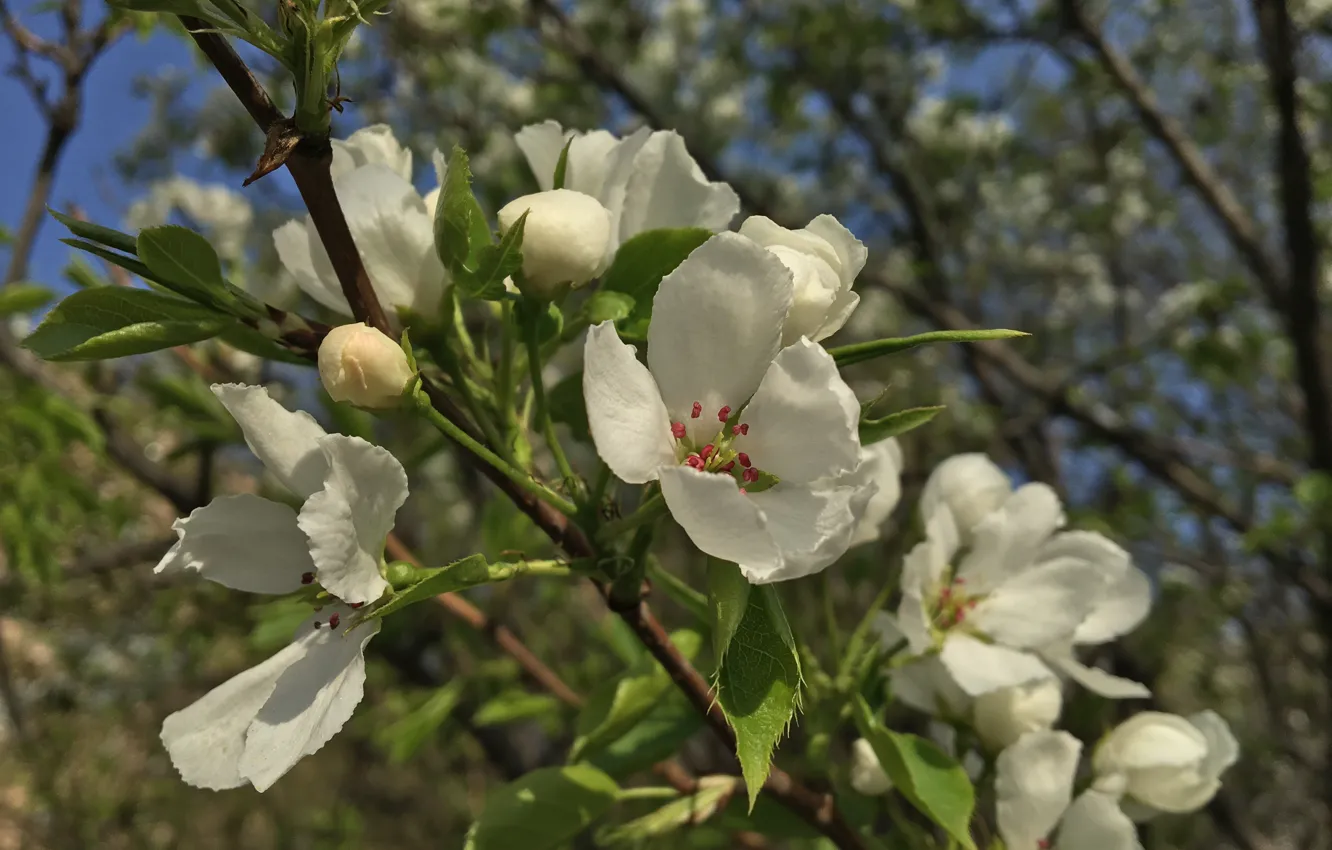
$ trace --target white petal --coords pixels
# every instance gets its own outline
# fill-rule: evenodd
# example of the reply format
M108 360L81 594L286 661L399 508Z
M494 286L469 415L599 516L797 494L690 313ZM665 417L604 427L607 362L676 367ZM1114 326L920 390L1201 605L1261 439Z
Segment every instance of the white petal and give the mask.
M1210 709L1190 716L1188 720L1202 732L1207 741L1208 753L1200 767L1200 771L1204 776L1213 778L1218 777L1239 759L1239 745L1228 724L1219 714Z
M1038 551L1065 519L1057 496L1049 486L1041 483L1030 483L1019 488L1008 497L997 511L991 513L972 529L973 546L958 568L958 575L966 579L969 591L977 593L988 592L1012 576L1031 566Z
M756 572L777 570L782 564L776 546L766 529L760 511L746 495L740 494L738 485L731 476L701 472L686 466L663 467L660 473L660 484L664 498L674 518L698 548L706 554L742 565L742 569Z
M303 757L315 753L335 735L349 719L362 698L365 677L364 650L366 644L379 630L381 621L375 620L360 626L348 633L346 623L356 613L343 605L327 606L313 618L324 620L336 612L343 621L336 630L325 625L316 629L305 623L292 646L298 647L298 654L278 681L270 696L249 727L239 767L240 773L260 791L266 790Z
M991 513L999 509L1012 491L1007 475L985 455L977 453L954 455L940 463L932 472L921 495L922 516L928 517L934 514L940 505L945 505L953 512L962 540L968 541L975 525Z
M596 195L611 213L612 219L613 242L616 246L637 233L625 227L624 216L627 191L636 169L635 158L652 136L653 131L648 127L642 127L614 145L607 153L604 170L600 175L601 183Z
M765 528L779 551L781 565L776 568L739 562L740 570L751 583L760 584L789 580L817 573L837 560L847 549L856 525L856 517L851 505L858 493L852 488L812 489L782 482L767 490L747 496L762 513Z
M779 349L782 322L791 300L791 273L767 251L737 234L721 234L710 239L686 258L680 266L663 279L654 300L653 316L648 335L647 361L672 420L685 422L694 441L710 439L721 428L717 416L723 405L736 410L752 396ZM701 417L691 418L692 405L698 401L702 406Z
M364 127L354 132L345 140L331 139L333 153L330 171L335 180L356 169L371 164L383 165L407 181L412 180L412 151L399 143L390 127L384 123Z
M971 711L973 699L964 692L942 663L938 655L930 655L904 665L889 672L892 697L917 710L952 720L964 721Z
M739 210L739 198L729 185L719 182L710 182L688 152L682 138L672 130L652 133L633 159L633 171L626 188L623 213L620 222L620 234L622 239L644 231L659 228L700 227L716 231L725 229Z
M1060 731L1036 731L1025 734L1000 754L997 760L995 785L997 826L1006 848L1013 850L1034 850L1052 831L1070 804L1081 744L1073 735Z
M954 633L945 640L940 657L944 665L962 689L972 697L991 691L1053 677L1053 673L1034 655L1005 647L986 644L967 635Z
M604 322L591 328L585 340L583 386L590 430L599 454L618 478L626 482L638 484L657 479L657 468L676 464L670 428L671 424L652 374L635 358L635 348L620 340L612 322Z
M1114 798L1094 790L1083 793L1069 808L1060 826L1056 845L1059 850L1141 850L1142 846L1138 839L1134 824L1119 808Z
M273 238L280 262L301 290L323 306L342 315L351 315L350 307L335 276L326 277L317 269L311 242L323 249L309 217L288 221L274 231ZM325 253L323 260L328 261Z
M376 601L388 586L379 571L385 538L393 526L396 512L408 495L407 476L400 463L386 450L355 437L330 435L319 442L330 466L323 489L311 497L300 510L299 525L309 539L319 584L331 594L348 603L366 603Z
M882 527L895 510L901 495L901 476L903 462L900 444L896 438L889 438L861 448L860 461L852 481L843 480L843 484L871 483L877 486L876 492L868 498L862 509L859 522L851 543L852 547L879 539Z
M526 160L542 191L553 189L553 179L560 155L566 142L566 134L559 123L553 120L548 120L538 124L526 125L514 135L514 140Z
M867 247L833 216L825 214L816 217L807 225L806 230L826 240L836 252L839 262L839 272L843 284L818 333L817 339L826 338L842 328L859 302L859 296L850 289L854 281L866 263L868 252Z
M1075 559L1061 558L1025 571L1003 582L966 617L968 623L1001 644L1018 648L1034 648L1069 639L1085 617L1101 585L1101 578L1096 566Z
M623 143L606 130L595 130L576 136L570 148L566 166L565 187L600 198L616 151Z
M283 594L300 589L302 575L314 571L307 539L298 526L296 512L286 505L251 494L240 494L221 497L175 521L173 527L179 539L154 569L155 573L177 570L194 570L204 578L230 588L252 593Z
M1040 655L1060 673L1070 678L1091 692L1110 699L1121 699L1144 698L1151 696L1150 689L1140 683L1124 678L1116 676L1099 669L1083 665L1073 656L1071 647L1043 648Z
M220 685L189 706L170 715L164 720L160 736L174 766L186 783L198 787L218 790L238 787L246 781L239 767L244 748L246 731L274 690L280 677L301 654L299 647L290 645L262 663L246 670Z
M849 779L853 788L857 793L868 796L876 796L887 793L893 786L882 767L870 743L862 738L855 741L852 746L852 760Z
M989 750L996 751L1006 748L1028 733L1051 729L1058 719L1062 708L1062 685L1057 679L1046 679L1024 685L1000 689L977 697L973 713L973 725L978 735Z
M305 411L289 411L273 399L264 387L239 384L214 384L211 389L240 426L248 446L270 472L290 491L303 499L322 488L328 463L317 445L327 432Z
M927 652L935 648L935 639L931 627L933 613L932 608L918 592L904 591L898 608L896 621L907 640L910 651L918 654Z
M1157 811L1175 814L1184 814L1196 811L1206 805L1215 795L1221 785L1219 779L1202 776L1195 768L1185 769L1164 767L1136 771L1130 775L1128 790L1132 800L1136 800Z
M748 453L758 467L776 475L784 482L804 484L829 476L837 476L852 472L859 463L860 444L858 434L859 406L853 393L841 378L833 359L820 345L801 339L780 351L765 373L742 417L750 427L749 434L735 439L734 448Z
M1146 618L1151 606L1151 588L1150 581L1144 572L1135 567L1130 566L1119 579L1100 594L1088 616L1078 628L1073 639L1080 644L1098 644L1110 641L1133 630Z
M1147 711L1138 713L1115 728L1098 746L1095 756L1095 769L1098 775L1161 767L1185 768L1201 764L1208 754L1208 741L1201 731L1182 717L1162 712Z

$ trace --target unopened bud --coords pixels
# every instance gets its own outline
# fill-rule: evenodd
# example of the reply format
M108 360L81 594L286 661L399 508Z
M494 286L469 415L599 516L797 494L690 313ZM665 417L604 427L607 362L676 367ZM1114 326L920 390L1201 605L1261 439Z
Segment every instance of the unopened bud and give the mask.
M1004 688L981 695L976 699L973 710L973 719L976 732L991 751L997 752L1011 745L1026 733L1051 729L1058 719L1062 706L1061 688L1058 680L1050 679L1023 685Z
M611 217L609 211L597 200L589 195L565 189L558 189L523 196L512 201L497 212L500 232L505 233L527 212L522 241L523 277L527 286L525 294L543 298L553 297L566 283L576 288L588 282L604 270L611 237Z
M333 328L321 343L318 354L318 368L323 385L333 400L347 402L363 408L386 408L397 404L413 374L402 348L385 334L364 324L349 324Z

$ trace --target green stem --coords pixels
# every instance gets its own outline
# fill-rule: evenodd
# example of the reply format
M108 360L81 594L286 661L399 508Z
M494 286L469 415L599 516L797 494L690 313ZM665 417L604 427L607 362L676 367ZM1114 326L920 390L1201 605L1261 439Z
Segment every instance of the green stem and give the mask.
M436 410L425 393L418 390L415 396L416 406L438 430L472 452L512 481L525 492L548 503L571 518L577 514L577 507L571 502L548 488L523 471L516 468L470 436L457 425Z
M529 372L534 399L536 424L542 433L555 461L557 468L567 487L574 488L578 479L557 436L546 401L541 368L542 362L538 337L538 324L535 318L530 316L525 319L524 333L528 357Z
M515 389L513 377L514 343L512 330L513 312L510 302L506 300L501 304L501 351L498 371L495 382L495 391L500 422L501 448L506 458L511 454L512 436L517 415L514 407L514 395Z
M641 526L654 521L666 513L667 509L664 498L658 494L651 497L641 504L638 509L628 516L603 524L597 538L602 541L609 541Z
M673 799L679 796L679 792L673 788L663 787L638 787L618 790L616 797L618 802L633 800L658 800Z
M837 622L835 608L832 596L831 580L829 571L825 570L819 574L820 592L827 630L833 659L840 658L841 648L841 637Z
M662 567L655 557L649 556L647 560L647 573L652 582L660 587L670 598L687 610L701 623L710 627L712 619L712 615L707 596L694 588L674 574Z
M894 589L894 585L888 581L871 603L861 620L853 631L849 639L838 669L838 678L843 679L850 675L862 650L865 639L871 628L874 618L887 602Z
M521 576L566 577L579 575L569 563L553 560L531 560L492 565L492 570L496 581L503 581Z

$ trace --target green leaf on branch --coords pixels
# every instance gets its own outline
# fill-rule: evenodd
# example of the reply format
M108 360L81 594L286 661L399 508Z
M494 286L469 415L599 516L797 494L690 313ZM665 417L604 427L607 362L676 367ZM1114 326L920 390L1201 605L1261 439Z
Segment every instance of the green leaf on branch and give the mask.
M697 790L691 795L671 801L650 813L627 823L597 830L596 843L600 846L612 846L620 844L637 844L641 842L667 835L684 827L698 825L711 818L720 806L726 802L735 791L738 779L728 776L705 776L699 778Z
M566 180L569 151L574 140L573 136L570 137L562 149L554 171L552 189L560 189L564 188Z
M366 618L379 619L394 613L410 605L430 599L442 593L453 592L487 583L492 580L491 568L484 555L476 554L439 568L417 570L419 580L399 591L387 602L369 612Z
M142 229L137 239L137 254L158 282L187 298L223 311L257 318L265 314L257 302L224 279L219 257L207 239L185 227L167 225Z
M387 751L390 763L397 765L406 763L447 719L459 703L465 686L465 679L454 679L434 692L423 704L395 722L376 731L374 737L376 742Z
M153 284L166 288L146 266L135 257L122 254L95 243L81 239L64 238L61 242L77 249L82 250L134 274Z
M522 690L514 690L504 692L488 700L477 709L472 718L473 723L480 727L501 725L533 717L549 716L559 711L560 703L556 698L548 694L532 693Z
M829 352L839 367L856 364L884 356L899 353L921 345L936 343L962 343L1010 339L1031 336L1025 332L1003 329L989 329L985 330L947 331L929 332L907 337L882 339L833 348Z
M0 317L21 313L31 312L45 305L56 296L48 289L33 283L17 282L0 288Z
M501 300L507 295L503 280L521 271L522 265L522 245L527 215L526 211L504 235L498 244L482 246L477 253L476 268L473 272L461 271L454 276L460 293L466 297L488 300Z
M54 218L64 225L76 236L113 249L126 254L134 255L136 251L136 241L135 237L110 228L82 221L53 210L49 210Z
M915 735L893 732L878 722L862 696L856 696L856 722L862 736L869 741L884 770L898 791L919 811L943 829L966 850L976 850L970 834L970 824L975 805L974 787L962 766L931 742Z
M879 441L905 433L929 422L945 408L941 405L906 409L878 419L861 419L859 425L859 435L862 446L867 446Z
M484 227L484 218L471 188L471 174L467 153L455 144L450 154L434 213L434 240L437 253L446 269L456 274L466 269L474 240L474 227L479 220Z
M649 655L619 678L605 683L594 691L577 719L575 740L569 754L569 762L580 761L627 733L657 707L673 686L669 674ZM700 648L702 640L699 633L683 630L672 634L671 639L686 658L692 660Z
M681 746L703 727L703 718L678 691L668 692L646 717L620 738L611 742L599 751L592 751L586 760L614 777L626 777L646 769L677 752Z
M552 850L565 844L597 820L615 804L620 789L613 779L598 769L584 764L538 769L488 795L480 815L468 833L464 850Z
M708 558L709 605L711 610L713 651L720 669L730 643L747 611L749 599L753 586L744 578L736 564L716 559Z
M772 585L761 585L753 588L743 617L735 629L717 676L717 701L736 733L738 758L746 784L751 810L770 771L772 754L777 743L785 733L798 707L801 678L800 664L793 635Z
M102 287L74 293L52 309L22 345L44 359L56 361L97 360L140 354L211 338L232 324L231 319L184 300L146 290L126 287Z
M654 297L663 277L679 266L686 257L714 234L705 228L664 228L646 231L631 238L620 245L610 268L602 275L600 289L604 291L624 293L634 299L634 309L618 325L623 336L635 339L645 339L651 315Z
M589 297L580 310L578 320L579 326L594 325L607 321L619 321L631 315L636 303L634 298L624 293L599 289Z

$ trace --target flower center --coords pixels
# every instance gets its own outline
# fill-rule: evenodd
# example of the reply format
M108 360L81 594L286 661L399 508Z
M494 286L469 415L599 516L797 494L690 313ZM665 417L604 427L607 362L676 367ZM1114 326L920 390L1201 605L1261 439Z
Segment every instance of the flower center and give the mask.
M734 478L740 486L740 493L760 492L776 484L778 480L775 476L756 467L747 453L739 450L735 444L738 438L748 435L750 427L747 423L732 422L732 408L728 405L721 408L715 413L721 427L709 441L700 446L688 436L688 429L683 421L672 421L671 428L678 462L700 471L728 475ZM696 401L692 405L690 419L699 419L703 413L702 404Z
M936 610L932 622L933 627L940 632L961 626L965 621L969 612L979 604L981 597L967 593L965 589L966 579L958 577L953 579L939 591Z

